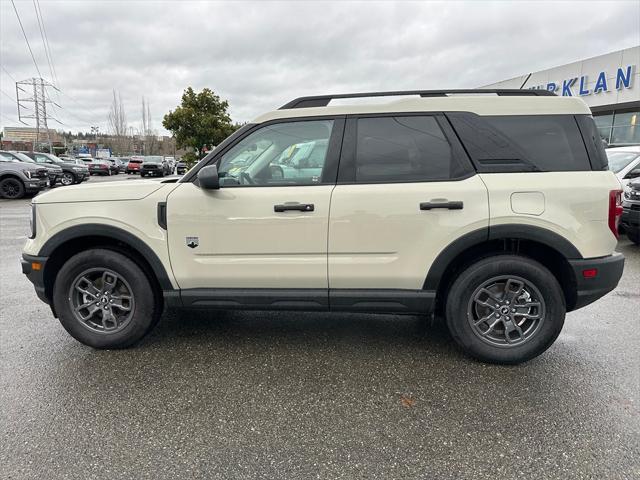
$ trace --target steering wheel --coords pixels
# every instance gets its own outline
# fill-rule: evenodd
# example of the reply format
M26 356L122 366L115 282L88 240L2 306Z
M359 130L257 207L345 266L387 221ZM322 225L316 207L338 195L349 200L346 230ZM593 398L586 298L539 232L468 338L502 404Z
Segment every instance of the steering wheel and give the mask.
M252 179L250 175L245 172L241 172L240 175L240 179L247 184L251 185L255 185L255 181Z

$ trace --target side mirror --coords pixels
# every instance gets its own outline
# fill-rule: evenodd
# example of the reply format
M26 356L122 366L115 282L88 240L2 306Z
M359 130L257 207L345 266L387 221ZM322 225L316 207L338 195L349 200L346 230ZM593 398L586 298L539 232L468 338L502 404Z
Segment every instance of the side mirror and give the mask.
M636 168L627 173L627 174L625 177L625 179L632 179L640 177L640 168Z
M197 176L200 187L207 190L214 189L219 189L220 185L218 173L216 165L211 165L203 167L199 170Z

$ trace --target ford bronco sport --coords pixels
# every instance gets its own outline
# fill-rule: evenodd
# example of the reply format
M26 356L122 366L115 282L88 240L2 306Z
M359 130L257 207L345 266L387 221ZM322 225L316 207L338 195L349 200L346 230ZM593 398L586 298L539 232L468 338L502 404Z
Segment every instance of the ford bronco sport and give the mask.
M268 309L442 315L455 341L469 354L484 361L511 364L526 361L546 350L561 332L566 312L583 307L615 288L623 272L623 256L615 252L622 186L611 171L589 109L581 100L531 90L385 92L299 98L237 130L179 180L119 182L57 190L33 199L32 231L23 252L23 270L65 328L78 341L96 348L123 348L136 343L155 326L164 306L215 309ZM392 97L385 103L349 104L349 98Z

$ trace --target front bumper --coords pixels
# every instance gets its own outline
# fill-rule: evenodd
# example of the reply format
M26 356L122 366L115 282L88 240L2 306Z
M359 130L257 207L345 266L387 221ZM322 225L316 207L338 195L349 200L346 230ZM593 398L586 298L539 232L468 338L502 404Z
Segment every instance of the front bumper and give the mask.
M35 179L30 179L24 182L26 192L29 193L39 192L40 191L48 186L48 179L43 179L33 178Z
M583 307L597 300L611 291L616 288L623 272L624 266L624 256L618 252L606 257L577 260L569 260L576 282L576 299L575 304L571 310L575 310ZM595 275L591 276L585 276L585 271L590 271L591 275L595 269Z
M623 211L622 215L620 219L620 225L624 227L625 230L636 230L640 229L640 202L631 202L623 201Z
M44 269L48 257L39 257L26 254L23 254L21 261L22 271L33 284L37 295L39 299L48 304L50 304L50 300L46 296L44 280Z

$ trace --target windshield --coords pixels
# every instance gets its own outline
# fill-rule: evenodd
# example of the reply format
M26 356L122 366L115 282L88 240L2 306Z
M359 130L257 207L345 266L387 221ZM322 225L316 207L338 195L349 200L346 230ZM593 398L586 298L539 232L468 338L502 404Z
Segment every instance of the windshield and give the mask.
M634 159L638 157L638 153L628 152L622 152L607 152L608 162L609 166L609 170L613 171L614 173L618 173L631 163Z
M148 156L144 158L144 163L162 163L163 159L162 157L158 156Z
M36 163L34 160L24 154L17 152L11 154L14 155L20 160L20 161L32 163Z

